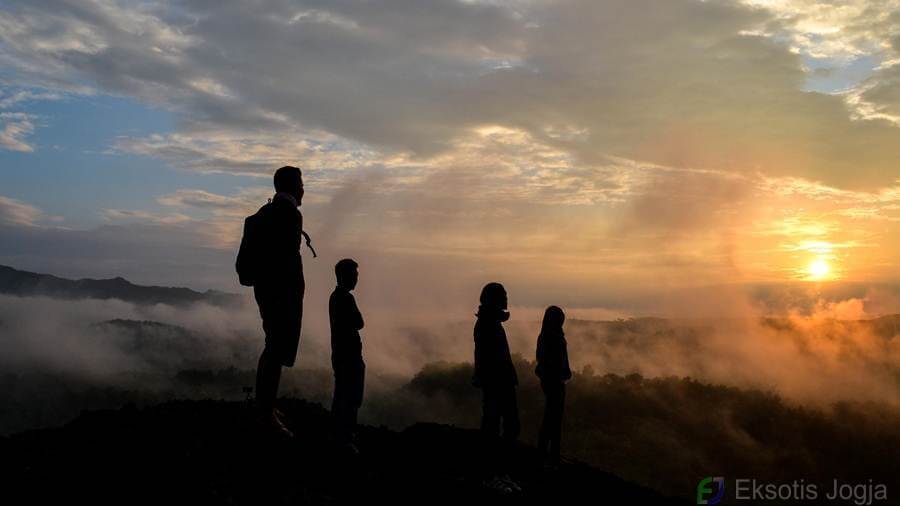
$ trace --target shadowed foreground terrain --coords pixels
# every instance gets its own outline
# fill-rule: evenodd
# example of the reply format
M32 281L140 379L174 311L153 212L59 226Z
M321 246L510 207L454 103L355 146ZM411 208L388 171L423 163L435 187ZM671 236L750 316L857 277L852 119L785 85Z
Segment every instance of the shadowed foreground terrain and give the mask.
M282 401L282 408L298 438L286 444L251 431L251 413L244 403L219 401L174 401L143 409L130 405L118 410L88 411L61 428L35 430L0 439L1 473L9 485L3 495L13 504L75 503L160 504L330 504L364 500L368 503L479 504L487 501L534 504L588 502L598 504L678 504L649 490L577 462L566 462L557 470L542 470L533 447L517 447L511 476L524 488L521 494L504 497L485 487L478 469L478 432L437 424L416 424L398 433L385 428L361 427L359 445L362 455L357 460L333 456L328 437L329 413L318 405L291 399Z

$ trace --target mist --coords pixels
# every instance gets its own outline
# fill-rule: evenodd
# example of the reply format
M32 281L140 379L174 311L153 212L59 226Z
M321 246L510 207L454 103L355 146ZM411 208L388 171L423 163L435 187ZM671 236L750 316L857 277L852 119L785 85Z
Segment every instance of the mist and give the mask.
M721 292L711 299L732 303L727 317L613 318L614 312L604 308L568 308L567 337L573 369L600 374L639 374L645 377L688 377L711 383L770 391L798 403L822 405L841 400L868 400L894 404L900 403L900 355L900 320L866 312L892 305L891 295L875 290L865 297L792 305L773 313L770 294L765 300ZM162 304L138 305L115 300L59 300L43 297L0 296L0 369L8 373L64 374L111 386L160 390L181 370L253 370L264 342L257 308L249 296L239 308L225 308L202 303L179 307ZM431 310L374 293L385 288L363 266L361 280L376 288L360 288L358 296L367 324L363 332L364 352L370 378L369 392L376 392L381 378L391 387L416 375L427 363L471 363L473 314L477 306L477 290L473 289L467 298L448 295ZM303 334L297 364L298 375L313 371L326 377L320 391L298 392L326 400L329 394L330 349L325 292L307 295ZM543 307L513 305L507 327L512 353L532 361ZM693 303L712 297L706 292Z

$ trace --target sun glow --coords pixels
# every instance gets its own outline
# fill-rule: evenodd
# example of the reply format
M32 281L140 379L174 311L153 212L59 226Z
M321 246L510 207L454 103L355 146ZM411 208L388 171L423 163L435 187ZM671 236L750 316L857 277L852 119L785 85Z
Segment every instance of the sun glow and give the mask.
M810 262L807 268L808 279L813 280L823 280L828 278L831 271L831 267L825 259L819 258Z

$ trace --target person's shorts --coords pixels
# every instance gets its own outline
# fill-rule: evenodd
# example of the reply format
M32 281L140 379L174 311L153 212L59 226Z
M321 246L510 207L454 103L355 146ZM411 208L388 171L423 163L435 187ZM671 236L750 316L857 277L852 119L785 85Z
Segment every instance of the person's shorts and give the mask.
M298 349L301 331L303 310L303 293L283 293L277 294L257 291L256 296L265 335L265 345L267 353L284 366L294 366Z

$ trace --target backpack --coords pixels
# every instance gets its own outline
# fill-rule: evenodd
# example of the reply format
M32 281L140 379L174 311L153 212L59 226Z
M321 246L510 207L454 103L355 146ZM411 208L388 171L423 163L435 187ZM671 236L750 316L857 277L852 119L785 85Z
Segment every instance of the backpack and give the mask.
M243 234L236 261L236 269L241 285L250 287L255 285L259 280L264 260L262 242L265 236L264 225L261 214L257 213L247 217L244 222Z
M263 206L258 212L246 218L244 222L243 234L238 253L235 266L241 285L251 287L258 282L265 266L264 249L262 244L267 238L266 224L263 210L267 206ZM310 237L306 232L301 230L302 235L314 258L318 257L312 245Z

